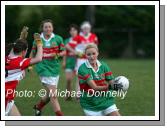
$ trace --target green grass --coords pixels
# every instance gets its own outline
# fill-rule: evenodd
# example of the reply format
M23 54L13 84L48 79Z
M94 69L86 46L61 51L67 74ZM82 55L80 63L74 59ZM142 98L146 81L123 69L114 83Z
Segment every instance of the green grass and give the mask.
M112 73L113 71L114 76L123 75L127 77L129 79L130 83L130 87L126 96L125 99L116 98L116 104L119 109L120 109L120 113L125 116L154 116L155 104L154 89L155 91L155 73L154 69L155 65L154 60L114 60L110 59L112 60L103 60L111 67ZM40 98L37 94L37 93L42 87L42 86L36 73L34 72L30 72L32 73L26 73L26 78L20 82L20 83L17 89L19 91L26 90L24 89L31 91L36 92L34 97L29 98L21 97L23 98L16 97L15 102L21 113L21 114L26 116L30 115L34 115L34 112L32 108L40 99ZM79 103L75 101L75 98L71 101L66 101L62 98L59 97L59 103L60 101L61 108L65 115L70 116L80 116L84 115ZM59 83L58 88L62 90L65 90L66 86L65 79L65 75L63 70L61 70L60 80ZM43 110L43 115L48 116L53 116L55 115L50 104L50 102ZM75 83L73 87L75 90Z

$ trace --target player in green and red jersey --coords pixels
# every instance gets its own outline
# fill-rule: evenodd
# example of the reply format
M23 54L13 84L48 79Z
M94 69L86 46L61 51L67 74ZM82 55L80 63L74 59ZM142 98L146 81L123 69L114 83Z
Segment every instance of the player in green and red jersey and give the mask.
M87 21L86 21L82 23L81 26L81 30L80 35L79 33L81 39L80 43L76 46L75 50L78 52L80 52L83 56L79 58L77 58L76 68L75 66L76 74L78 71L78 69L82 63L83 64L86 60L86 56L84 54L84 50L87 45L92 43L97 45L99 44L98 37L96 36L97 35L91 32L91 28L92 28L90 23ZM77 79L76 84L76 90L79 91L79 83ZM79 99L78 97L77 99Z
M79 30L78 31L78 26L74 24L71 24L69 28L69 32L71 37L70 37L63 42L65 42L66 52L67 50L66 54L67 55L63 57L63 68L65 69L66 79L66 86L67 84L66 88L68 92L71 92L72 90L72 81L75 75L75 67L77 58L77 54L75 50L75 48L77 45L77 44L81 42L81 38L78 34ZM65 99L67 100L71 100L70 94L68 94Z
M44 20L41 25L42 33L41 32L41 37L43 44L43 60L39 63L35 65L35 67L36 71L40 78L41 82L45 88L47 93L44 97L42 97L41 101L34 106L35 111L35 115L39 116L41 113L42 108L50 101L54 111L57 116L62 116L63 114L60 107L58 100L58 99L55 93L57 89L59 78L59 72L60 68L59 59L58 57L63 56L66 54L65 48L62 37L58 35L53 33L53 22L50 20ZM36 51L36 46L34 45L33 44L32 53L35 53Z
M104 92L110 91L115 90L121 89L121 86L118 84L113 84L114 82L113 83L114 78L112 73L109 67L105 63L98 60L98 49L96 45L94 44L88 44L85 49L85 54L87 59L79 68L78 73L78 77L79 81L80 89L82 93L80 97L80 101L81 107L82 107L85 114L85 115L90 116L107 116L105 115L112 116L118 116L120 115L117 108L115 104L114 97L108 93L108 95L99 95L95 95L95 92L99 91L99 94L103 91Z

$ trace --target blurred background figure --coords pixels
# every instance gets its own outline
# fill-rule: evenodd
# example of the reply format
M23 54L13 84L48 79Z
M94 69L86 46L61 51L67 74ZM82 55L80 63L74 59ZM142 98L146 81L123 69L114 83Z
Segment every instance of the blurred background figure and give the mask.
M75 50L75 48L80 41L81 40L79 34L78 36L79 31L78 26L75 24L71 24L69 27L69 29L70 37L68 38L64 41L66 49L67 53L66 51L66 56L63 57L63 68L65 69L66 83L66 88L69 93L68 94L67 96L66 94L65 100L70 100L72 99L70 95L72 90L72 84L75 74L75 67L77 58L77 54Z
M99 41L98 43L98 39L96 35L97 34L92 33L91 30L91 26L90 22L86 21L84 21L81 25L80 29L81 28L80 36L82 37L82 42L85 43L94 43L98 45Z

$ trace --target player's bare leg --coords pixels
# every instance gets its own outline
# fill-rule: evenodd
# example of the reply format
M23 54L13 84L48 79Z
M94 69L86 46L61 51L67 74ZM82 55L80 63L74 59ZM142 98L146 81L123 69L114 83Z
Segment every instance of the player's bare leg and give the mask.
M49 89L48 88L44 86L46 91L46 95L43 97L41 99L34 107L35 111L35 115L38 116L42 115L41 114L41 112L44 106L48 104L50 100L49 93Z
M46 106L47 102L48 104L50 100L49 93L50 91L49 90L45 85L44 87L46 91L47 92L45 96L41 98L41 101L45 103Z
M74 77L74 73L72 72L66 72L66 78L67 84L66 88L68 92L71 92L69 93L68 93L66 97L65 96L65 100L71 100L71 96L72 86L72 82L74 81L72 81Z
M119 112L118 111L115 111L110 113L106 116L121 116Z
M10 116L21 116L21 115L18 109L15 104L12 106L12 107L11 111L9 115Z
M50 101L54 111L57 116L63 116L63 112L62 114L60 106L58 100L58 99L55 92L56 92L57 88L54 86L50 86L52 85L46 87L49 89L50 93ZM53 92L53 96L52 94Z

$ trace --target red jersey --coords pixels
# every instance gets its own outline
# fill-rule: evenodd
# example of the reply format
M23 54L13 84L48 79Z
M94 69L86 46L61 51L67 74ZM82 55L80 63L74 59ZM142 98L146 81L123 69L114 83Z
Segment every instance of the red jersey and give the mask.
M30 60L32 59L28 58L23 58L19 56L10 57L10 54L9 56L5 58L5 70L7 74L5 80L5 104L6 104L8 100L13 100L14 98L14 90L15 90L17 85L19 81L19 80L23 79L24 68L25 70L30 64ZM9 95L9 91L11 92ZM8 95L7 93L8 90Z
M84 49L86 48L87 44L92 43L94 43L98 45L98 40L97 36L93 33L89 33L89 34L86 38L82 32L80 34L80 43L76 45L78 46L75 47L75 50L79 52L84 54ZM86 58L85 54L82 58L82 59L86 59Z
M80 34L81 38L81 42L84 43L94 43L98 45L99 41L98 43L98 39L96 35L97 34L91 33L89 33L89 34L86 38L82 32Z
M74 38L72 37L71 37L65 40L65 45L69 44L68 45L72 48L75 49L76 46L80 43L81 43L82 39L83 38L79 35L75 36ZM75 54L67 50L67 56L74 56Z

